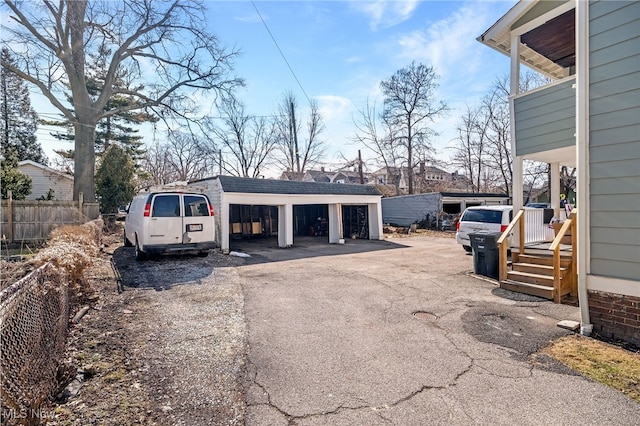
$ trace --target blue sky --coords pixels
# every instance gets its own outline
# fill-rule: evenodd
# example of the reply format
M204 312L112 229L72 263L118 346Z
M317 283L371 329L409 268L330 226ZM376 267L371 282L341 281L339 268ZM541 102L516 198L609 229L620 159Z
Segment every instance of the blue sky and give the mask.
M441 134L432 141L438 158L448 159L457 121L466 106L477 103L497 77L508 73L509 59L480 44L475 39L514 5L516 1L354 1L256 1L255 5L300 83L297 82L250 1L207 1L209 26L223 45L239 49L242 53L236 62L236 74L246 80L247 86L238 93L246 105L249 114L270 116L286 91L293 91L305 117L307 97L318 101L326 130L322 136L328 143L327 165L336 165L339 151L349 158L355 158L359 147L351 142L354 130L353 120L366 105L367 99L382 104L378 83L413 61L434 66L440 76L438 96L450 106L450 113L433 126ZM50 137L39 136L48 154L55 143ZM202 113L211 111L210 100L202 98ZM368 158L373 155L363 150L363 157ZM38 112L44 108L33 102ZM47 105L46 112L55 111Z
M448 159L450 140L455 137L455 125L466 104L474 104L486 93L495 78L508 72L509 59L476 42L476 37L486 30L515 3L510 1L475 1L465 2L443 1L334 1L316 2L310 1L254 2L302 86L298 85L250 1L235 2L209 2L210 23L223 42L241 48L243 55L237 62L237 72L247 80L247 88L240 94L252 114L269 115L285 91L292 90L301 106L307 104L304 92L319 103L326 127L324 137L331 147L327 163L336 163L336 153L341 152L351 159L355 157L358 147L351 142L354 130L353 119L366 104L367 98L380 104L379 82L413 61L433 65L440 76L439 96L452 107L449 115L434 125L441 135L432 141L438 157ZM372 154L363 151L363 156L368 157Z

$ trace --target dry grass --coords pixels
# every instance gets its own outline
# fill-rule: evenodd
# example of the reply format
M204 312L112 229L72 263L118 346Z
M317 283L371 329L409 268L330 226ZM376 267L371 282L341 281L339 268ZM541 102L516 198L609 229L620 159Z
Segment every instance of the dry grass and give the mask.
M553 343L550 347L545 348L542 352L549 355L575 370L588 377L619 390L628 396L640 402L640 354L601 341L577 335L562 338Z
M97 221L89 222L79 226L65 226L58 228L51 232L51 237L45 248L40 251L33 259L36 266L49 262L57 268L64 270L69 276L72 283L78 285L84 281L84 275L86 270L91 266L99 251L99 245L101 238L101 220Z

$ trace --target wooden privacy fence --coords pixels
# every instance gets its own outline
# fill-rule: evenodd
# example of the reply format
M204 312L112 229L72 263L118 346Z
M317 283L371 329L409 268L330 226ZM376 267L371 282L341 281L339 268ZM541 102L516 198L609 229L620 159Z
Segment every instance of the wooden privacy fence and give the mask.
M48 239L52 230L60 226L81 224L99 217L99 203L84 203L81 196L79 201L54 201L12 200L10 194L9 199L1 201L1 229L2 239L8 242L42 240Z

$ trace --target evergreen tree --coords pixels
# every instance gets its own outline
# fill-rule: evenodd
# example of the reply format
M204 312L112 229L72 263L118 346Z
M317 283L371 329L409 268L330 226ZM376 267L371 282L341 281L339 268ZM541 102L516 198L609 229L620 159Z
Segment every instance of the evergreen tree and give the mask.
M32 179L18 170L18 162L16 153L13 147L9 147L4 153L1 161L0 170L1 193L2 199L8 199L8 191L12 191L12 198L15 200L24 200L32 191Z
M157 122L159 118L140 109L141 102L134 97L121 94L116 94L107 101L103 109L105 113L119 111L112 115L108 115L97 123L95 134L95 152L97 159L103 156L110 146L115 143L122 147L130 156L135 163L143 158L145 151L143 147L143 137L138 135L138 130L133 127L147 122ZM87 90L93 100L97 99L104 89L104 83L107 66L104 59L112 53L104 48L99 49L99 55L91 55L92 61L87 67ZM52 133L50 134L58 140L71 142L75 141L74 127L68 119L58 121L42 121L48 125L64 127L64 131ZM113 80L113 87L117 90L122 90L128 88L125 82L126 72L120 71ZM69 160L74 160L74 149L59 149L54 151L64 159ZM68 96L69 103L73 103L72 97Z
M96 187L96 192L100 206L100 210L104 214L116 213L119 205L126 204L130 202L135 194L134 175L134 164L128 153L117 145L111 145L102 158L95 177Z
M37 141L36 135L38 120L38 115L31 106L29 92L27 85L20 77L3 66L0 69L0 153L6 158L10 157L9 150L13 150L13 154L17 161L30 160L47 165L47 159L40 145ZM3 47L0 53L3 63L15 63L7 47Z

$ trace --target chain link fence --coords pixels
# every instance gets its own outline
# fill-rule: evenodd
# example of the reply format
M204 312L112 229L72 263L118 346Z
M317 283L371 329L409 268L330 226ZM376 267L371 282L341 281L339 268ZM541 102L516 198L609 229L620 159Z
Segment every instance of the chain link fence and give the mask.
M48 263L0 292L1 396L2 411L1 416L1 425L34 425L45 422L51 415L42 409L42 404L57 391L58 384L57 375L64 355L69 313L69 294L67 280Z

